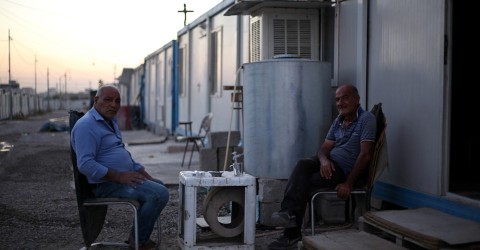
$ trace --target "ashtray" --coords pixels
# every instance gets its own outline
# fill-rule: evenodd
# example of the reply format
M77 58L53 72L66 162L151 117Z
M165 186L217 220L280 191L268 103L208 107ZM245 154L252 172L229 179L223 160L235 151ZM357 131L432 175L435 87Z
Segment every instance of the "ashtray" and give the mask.
M222 171L209 171L210 174L214 177L221 177L223 173Z
M199 171L195 170L192 174L192 176L200 177L204 177L205 176L205 172L203 171Z

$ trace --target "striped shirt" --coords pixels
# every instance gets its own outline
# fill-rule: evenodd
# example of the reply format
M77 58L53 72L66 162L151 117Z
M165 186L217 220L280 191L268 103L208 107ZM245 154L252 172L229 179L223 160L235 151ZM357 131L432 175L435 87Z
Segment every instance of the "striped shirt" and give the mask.
M346 176L350 173L354 166L361 149L360 142L369 141L375 142L376 128L376 118L371 112L365 111L360 107L357 110L357 117L347 128L343 128L342 124L344 117L339 115L332 124L327 134L326 139L331 140L335 142L334 148L330 151L330 159L334 162L336 166L340 167Z

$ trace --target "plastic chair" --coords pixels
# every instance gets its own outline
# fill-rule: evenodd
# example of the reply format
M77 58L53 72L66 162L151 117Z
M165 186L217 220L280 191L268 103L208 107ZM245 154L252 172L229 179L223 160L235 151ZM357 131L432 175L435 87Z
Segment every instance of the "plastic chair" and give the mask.
M138 223L137 210L140 205L138 201L124 198L99 198L95 197L92 191L94 187L88 183L86 176L79 172L77 165L77 158L72 146L70 144L71 159L73 168L75 187L77 201L81 227L85 246L83 249L87 249L92 246L98 246L102 245L107 246L129 247L129 244L125 242L95 242L103 227L107 211L109 205L122 205L130 207L132 210L132 216L134 220L135 249L139 250L138 233ZM74 111L70 111L69 115L70 133L75 123L85 114L82 112ZM159 247L160 244L161 234L160 220L157 220L157 227L158 233L157 238Z
M211 122L213 118L213 113L208 113L202 120L199 130L198 134L192 134L192 131L186 131L186 136L178 136L176 139L181 142L186 141L185 147L184 149L184 153L181 166L183 167L185 158L188 148L189 144L192 143L193 145L191 149L190 159L189 161L188 168L190 168L192 158L194 150L200 152L200 146L205 148L205 140L208 135L210 131L211 126ZM190 124L191 127L191 122L182 122L179 124Z
M350 196L345 205L345 210L346 220L350 220L350 217L354 217L355 205L355 196L365 196L365 206L363 211L370 211L371 207L371 203L370 203L373 186L376 181L388 164L386 146L385 129L386 131L386 119L382 109L382 103L378 103L372 108L371 112L375 115L377 123L376 141L372 160L369 167L368 177L364 186L353 189ZM321 188L314 191L310 194L310 209L311 235L315 235L315 200L319 195L330 194L336 194L337 192L332 188ZM347 213L351 210L351 214Z

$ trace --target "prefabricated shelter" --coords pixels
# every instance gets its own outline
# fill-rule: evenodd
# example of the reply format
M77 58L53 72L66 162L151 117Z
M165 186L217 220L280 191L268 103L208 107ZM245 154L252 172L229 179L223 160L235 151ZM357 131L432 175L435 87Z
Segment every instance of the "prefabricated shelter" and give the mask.
M178 32L178 71L179 121L192 121L194 129L199 127L202 119L206 114L212 112L214 116L212 127L212 131L226 131L230 129L239 130L239 112L232 112L231 91L224 90L223 86L234 86L237 81L237 69L248 60L248 22L248 17L224 16L224 12L235 2L231 0L225 0L214 7ZM233 123L230 122L232 115Z
M234 4L233 0L222 2L178 31L177 38L149 55L145 58L144 77L144 122L157 134L174 134L183 128L178 126L179 121L192 121L192 128L198 128L202 119L207 113L212 112L217 117L224 117L224 119L215 119L211 129L225 131L231 128L238 129L238 114L235 114L234 122L232 126L229 118L232 114L231 110L230 93L222 88L226 85L234 85L236 81L236 72L241 63L248 59L247 55L240 50L248 44L248 17L227 17L223 15L229 5Z
M389 167L375 186L373 197L408 208L425 206L480 222L480 164L476 164L474 158L479 149L473 123L461 118L463 114L473 114L474 86L461 81L473 76L474 68L461 59L470 56L468 50L476 48L464 32L473 17L467 14L469 6L450 0L387 0L305 1L239 1L226 13L233 15L251 15L251 20L266 7L300 8L317 6L320 16L320 26L327 29L319 29L320 35L319 51L332 56L332 87L347 83L356 84L361 94L362 106L368 109L381 101L388 120L387 132ZM328 49L322 50L326 45Z
M176 58L176 41L174 40L147 56L144 61L144 90L143 94L144 98L144 121L149 127L154 134L166 135L170 134L177 121L175 116L176 112L175 104L176 100L175 88L176 76L175 70Z
M243 64L272 59L275 55L292 54L302 57L310 53L311 59L330 62L332 95L337 86L346 83L355 84L360 92L362 105L366 110L381 101L387 118L387 133L389 166L375 186L373 198L407 208L430 207L471 220L480 221L480 164L476 164L474 157L479 151L474 125L464 114L473 115L475 92L467 79L473 78L473 64L467 63L460 58L468 58L475 47L472 39L468 38L463 28L472 24L473 15L468 15L469 5L451 0L359 0L329 1L277 0L237 1L225 0L178 32L178 56L177 81L178 109L170 112L179 114L177 119L193 121L196 128L205 114L212 112L216 115L212 125L213 130L230 130L231 105L230 97L222 87L239 83L237 76ZM152 83L154 68L163 68L153 61L146 66L145 78L146 120L165 128L171 125L163 120L167 109L161 86ZM236 116L234 126L240 127L240 116ZM330 103L333 117L335 113L334 103ZM169 129L173 132L176 128L174 123Z

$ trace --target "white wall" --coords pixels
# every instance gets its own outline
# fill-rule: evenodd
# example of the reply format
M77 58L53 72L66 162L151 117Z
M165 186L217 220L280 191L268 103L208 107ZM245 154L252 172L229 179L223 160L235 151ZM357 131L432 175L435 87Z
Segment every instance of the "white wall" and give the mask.
M339 83L356 83L359 88L368 92L362 94L362 105L371 108L375 103L382 102L384 111L387 117L387 136L390 167L382 176L383 181L401 187L406 187L415 191L433 195L441 195L444 146L444 114L443 109L445 104L443 52L444 40L444 1L432 0L427 1L399 0L368 1L369 6L369 44L366 49L365 37L366 28L358 23L365 24L367 1L356 0L343 2L340 7L339 54ZM368 72L368 87L363 77ZM362 62L368 63L364 73ZM365 49L369 52L366 58L363 53Z

